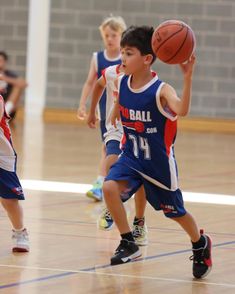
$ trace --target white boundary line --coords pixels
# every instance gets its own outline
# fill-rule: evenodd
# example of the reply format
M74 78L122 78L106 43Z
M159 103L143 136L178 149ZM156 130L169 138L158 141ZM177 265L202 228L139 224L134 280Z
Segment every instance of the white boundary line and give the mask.
M21 180L22 187L26 190L42 191L53 192L74 193L77 195L86 193L90 188L91 190L92 185L79 183L58 182L52 181L30 180L24 179L26 180ZM208 193L185 192L183 192L183 197L185 202L202 203L212 204L227 205L235 205L235 195L208 194Z
M94 271L76 270L66 269L50 268L44 267L24 266L12 265L0 264L0 267L17 268L21 269L36 270L42 270L58 272L71 273L87 274L91 274L116 277L129 278L141 279L154 280L165 282L189 283L192 284L201 284L214 286L218 286L231 288L235 288L235 284L207 282L203 280L198 281L192 280L176 279L166 278L147 276L141 276L124 274L112 273L100 272ZM45 277L39 277L38 279L43 278ZM37 278L34 278L34 283ZM19 285L22 283L18 281ZM24 281L22 281L23 285Z
M27 180L20 180L21 183L23 188L24 189L28 190L43 191L53 192L74 193L78 194L79 193L85 193L90 189L92 188L92 185L88 184L71 183L67 182L44 181L40 180L29 180L25 179Z

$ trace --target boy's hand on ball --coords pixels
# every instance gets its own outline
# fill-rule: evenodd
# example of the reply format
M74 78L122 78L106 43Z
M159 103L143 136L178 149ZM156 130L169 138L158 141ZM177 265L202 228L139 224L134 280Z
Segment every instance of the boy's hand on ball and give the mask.
M184 63L180 64L179 65L182 71L183 72L184 78L188 78L192 76L193 72L196 59L195 54L193 54L189 59L189 60Z

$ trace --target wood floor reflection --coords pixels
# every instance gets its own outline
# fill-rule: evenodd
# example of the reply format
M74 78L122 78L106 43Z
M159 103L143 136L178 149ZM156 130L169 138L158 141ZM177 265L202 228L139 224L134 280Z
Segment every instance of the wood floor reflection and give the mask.
M212 236L214 247L213 254L214 266L210 275L202 281L193 280L191 275L190 244L187 236L177 225L159 213L154 212L149 205L146 211L146 217L148 228L149 245L142 248L142 258L136 262L114 267L109 267L109 259L118 243L119 235L116 228L107 232L97 230L96 220L102 208L102 203L94 203L83 194L24 190L27 198L23 204L26 224L30 233L31 249L30 254L11 254L11 227L5 212L0 207L0 232L1 240L0 263L0 293L31 293L97 293L132 293L217 294L235 293L235 206L195 203L186 203L186 207L196 218L200 226ZM98 130L90 130L83 125L43 123L35 119L24 124L16 121L12 129L14 145L18 155L18 175L22 179L90 184L95 179L100 155L100 139ZM235 134L186 132L179 131L175 148L178 164L180 185L183 191L223 194L235 196ZM132 198L126 206L131 223L134 213Z

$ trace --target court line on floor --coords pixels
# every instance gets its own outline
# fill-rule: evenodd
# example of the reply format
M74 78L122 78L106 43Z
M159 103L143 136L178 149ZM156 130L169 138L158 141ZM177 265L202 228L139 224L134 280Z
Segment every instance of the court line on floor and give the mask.
M75 183L62 182L48 181L36 180L22 179L21 182L24 189L39 191L53 192L74 193L78 196L82 193L83 194L93 187L89 184ZM212 194L206 193L201 193L182 191L183 195L184 201L188 202L199 203L210 204L231 205L235 205L235 196L233 195Z
M37 222L40 221L48 222L54 224L61 224L61 223L65 225L75 224L80 225L89 225L96 226L96 222L84 221L79 221L67 220L59 219L41 218L37 218L27 217L26 215L25 219ZM168 232L176 232L181 234L185 234L185 231L181 229L169 228L156 227L152 226L148 226L148 230L154 230L167 233ZM234 237L235 233L229 233L219 232L207 231L208 235L223 236ZM63 234L59 234L59 235L77 237L97 238L97 236L93 237L94 236L79 235ZM8 222L8 216L6 215L0 215L0 219L6 219ZM0 229L4 231L10 231L7 229ZM113 240L117 240L117 238L112 238ZM45 234L50 234L48 233L42 233Z
M56 278L59 278L80 273L81 274L92 274L108 276L122 277L133 278L138 278L156 280L161 281L185 283L202 284L216 286L220 286L232 288L235 288L235 284L221 283L215 283L207 282L203 280L197 281L192 280L192 281L180 279L175 279L145 276L127 275L124 274L97 272L98 269L113 268L110 264L102 265L96 267L86 268L79 270L62 269L54 268L35 267L31 266L24 266L12 265L0 264L0 267L17 268L21 269L42 270L61 272L60 274L55 274L39 278L8 284L0 285L0 289L9 288L21 285L48 280ZM182 250L171 252L161 254L153 256L149 256L142 258L136 260L126 264L126 266L135 262L141 262L139 261L158 259L162 257L170 256L184 253L192 251L189 249L185 249L187 250ZM220 243L213 246L214 247L220 247L232 244L235 244L235 240L233 241Z
M164 257L176 255L184 253L191 252L191 249L183 249L185 250L181 250L170 252L164 253L156 255L148 256L142 258L138 258L138 259L132 261L132 263L148 260L152 260L162 258L160 257ZM228 245L235 244L235 240L231 241L220 243L213 245L213 248L218 247L222 247ZM103 265L99 266L85 269L81 269L84 271L90 271L110 267L110 265Z
M141 276L115 273L99 272L90 271L76 270L71 270L67 271L67 270L48 268L28 267L22 267L18 266L18 268L21 268L33 270L33 269L38 270L56 271L61 273L34 279L28 280L21 282L8 284L4 285L0 285L0 289L9 288L26 284L30 284L35 282L39 282L49 280L56 278L60 278L73 275L80 274L85 274L107 276L125 278L129 278L153 280L161 282L183 283L196 284L201 284L213 286L217 286L231 288L235 288L235 284L222 283L218 283L208 282L204 280L197 281L197 280L176 279L159 277L145 276L141 275Z

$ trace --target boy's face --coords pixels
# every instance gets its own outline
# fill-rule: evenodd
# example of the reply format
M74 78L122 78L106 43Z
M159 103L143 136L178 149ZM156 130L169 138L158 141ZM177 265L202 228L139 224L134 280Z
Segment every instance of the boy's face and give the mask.
M108 25L103 29L102 34L102 36L104 44L106 49L111 51L114 50L120 49L121 33L118 31L116 31L112 30Z
M135 47L131 47L127 46L122 48L121 49L121 56L123 68L126 75L129 75L137 72L142 69L145 64L146 58L146 56L141 55L140 51Z

